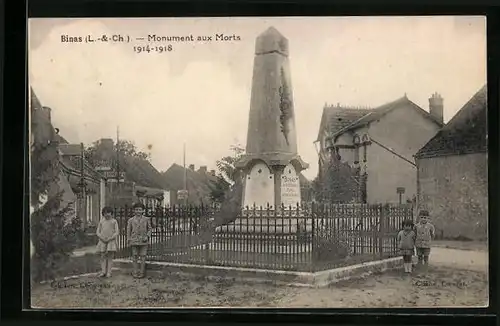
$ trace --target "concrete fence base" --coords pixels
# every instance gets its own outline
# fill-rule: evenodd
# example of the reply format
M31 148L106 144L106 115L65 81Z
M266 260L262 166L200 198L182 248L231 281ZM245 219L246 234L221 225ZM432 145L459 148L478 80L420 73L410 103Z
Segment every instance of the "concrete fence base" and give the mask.
M165 272L177 274L185 274L205 277L208 279L230 279L243 282L270 283L282 285L314 287L325 287L335 283L353 278L361 278L376 272L381 272L402 266L402 257L397 257L382 260L369 262L312 273L274 270L230 267L201 265L183 264L164 262L147 262L147 270L152 271ZM131 260L125 259L117 259L114 266L124 269L131 269Z

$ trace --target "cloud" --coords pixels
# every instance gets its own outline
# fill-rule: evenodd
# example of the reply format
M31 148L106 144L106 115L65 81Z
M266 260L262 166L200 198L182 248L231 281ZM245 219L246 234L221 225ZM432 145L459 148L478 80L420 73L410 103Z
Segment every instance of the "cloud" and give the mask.
M127 53L125 47L110 45L64 44L59 42L60 34L76 35L82 30L81 21L67 26L54 28L43 45L38 48L30 63L33 87L44 104L53 107L53 122L69 140L90 143L102 137L115 137L116 129L119 124L121 137L132 140L142 149L146 149L149 144L153 145L152 155L154 163L161 169L165 169L182 155L183 142L187 142L190 160L213 166L214 159L226 155L232 138L237 137L243 138L246 131L246 114L249 96L249 89L233 88L230 70L227 66L207 61L188 61L181 75L171 75L169 56ZM89 34L98 35L111 33L103 23L84 23ZM211 154L207 160L206 151Z

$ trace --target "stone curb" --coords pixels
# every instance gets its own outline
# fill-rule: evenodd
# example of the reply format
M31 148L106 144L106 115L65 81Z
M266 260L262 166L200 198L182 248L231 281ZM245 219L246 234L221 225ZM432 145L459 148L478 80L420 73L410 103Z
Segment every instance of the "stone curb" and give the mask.
M228 279L240 282L260 283L298 287L311 287L316 288L325 287L338 282L354 278L361 278L376 272L382 272L400 267L402 264L402 259L398 257L369 262L312 273L306 272L300 272L232 267L220 266L198 265L183 264L164 262L147 262L147 269L151 271L167 271L170 273L204 277L208 279L217 281L223 279ZM131 260L127 259L115 259L113 270L131 269ZM56 281L75 279L82 277L95 276L99 272L93 272L59 278ZM50 283L50 281L42 281L40 284Z
M57 278L53 280L48 280L40 281L39 284L49 284L53 282L64 281L81 278L84 277L92 276L96 276L101 272L89 272L91 273L86 273L82 274L72 275L64 277ZM112 271L118 271L121 269L113 266Z
M163 262L147 262L147 269L153 271L167 271L171 273L196 275L205 277L209 279L230 279L238 281L260 283L271 283L290 286L311 287L326 287L335 283L353 278L361 278L376 272L381 272L399 267L403 264L401 257L397 257L348 266L314 273L258 269L216 266L182 264ZM131 260L125 259L115 259L115 266L130 269Z

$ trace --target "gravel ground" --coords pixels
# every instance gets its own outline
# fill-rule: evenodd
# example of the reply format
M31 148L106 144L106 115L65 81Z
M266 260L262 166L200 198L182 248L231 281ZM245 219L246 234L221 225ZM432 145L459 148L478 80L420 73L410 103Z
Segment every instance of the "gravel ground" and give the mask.
M486 274L488 273L488 251L462 250L436 247L431 249L430 262L433 264L440 266L444 266L456 269L475 271L482 272Z
M217 281L186 275L166 275L159 272L151 272L150 277L142 280L132 279L126 272L119 271L110 279L100 279L94 276L87 276L57 284L48 284L38 285L32 288L32 308L108 308L175 307L308 307L329 308L346 307L350 308L403 307L459 307L486 306L488 302L488 253L484 244L458 243L436 243L436 247L432 247L429 270L416 271L411 276L403 275L401 270L372 275L362 279L355 279L335 284L327 288L316 289L278 286L271 284L244 283L221 279ZM90 256L80 257L77 266L79 270L85 267L83 272L97 269L97 257Z
M453 269L434 266L430 266L427 271L417 272L410 276L403 275L400 270L388 272L380 275L373 275L363 279L351 280L334 285L329 288L300 290L296 289L293 294L281 302L285 307L334 308L332 307L358 308L419 307L455 307L488 306L488 286L486 274L479 272Z
M184 275L164 275L157 273L144 280L136 280L124 273L117 273L110 279L98 279L95 275L51 285L47 284L37 286L32 289L32 307L41 308L107 308L174 307L321 307L326 308L347 307L351 308L364 307L436 307L483 306L488 304L488 289L486 273L453 269L433 265L426 272L415 273L411 276L406 276L399 270L370 276L363 279L351 280L336 284L328 288L315 289L278 286L271 284L257 284L237 282L230 280L209 281L204 278Z

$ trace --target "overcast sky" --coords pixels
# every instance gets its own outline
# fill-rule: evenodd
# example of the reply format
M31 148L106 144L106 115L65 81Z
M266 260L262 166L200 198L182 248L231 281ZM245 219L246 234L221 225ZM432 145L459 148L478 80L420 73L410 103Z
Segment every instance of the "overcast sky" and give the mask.
M443 96L445 121L449 120L472 95L486 83L486 19L481 17L441 17L214 18L100 19L30 19L29 32L30 43L29 60L30 83L43 105L51 107L53 124L69 142L89 144L99 138L115 138L118 124L121 138L134 141L141 150L148 151L147 146L151 144L152 163L162 172L175 162L182 164L183 141L187 143L187 164L205 165L215 170L215 160L230 153L229 147L236 142L245 145L249 109L255 38L268 27L273 26L289 39L291 70L299 153L311 166L304 174L311 179L317 174L317 156L314 145L325 102L353 106L378 106L407 94L409 99L428 111L428 96L437 91ZM166 53L134 53L133 48L138 42L94 44L61 43L61 35L78 36L127 35L133 38L153 34L169 36L198 35L212 35L216 33L241 36L241 42L172 43L173 51Z

